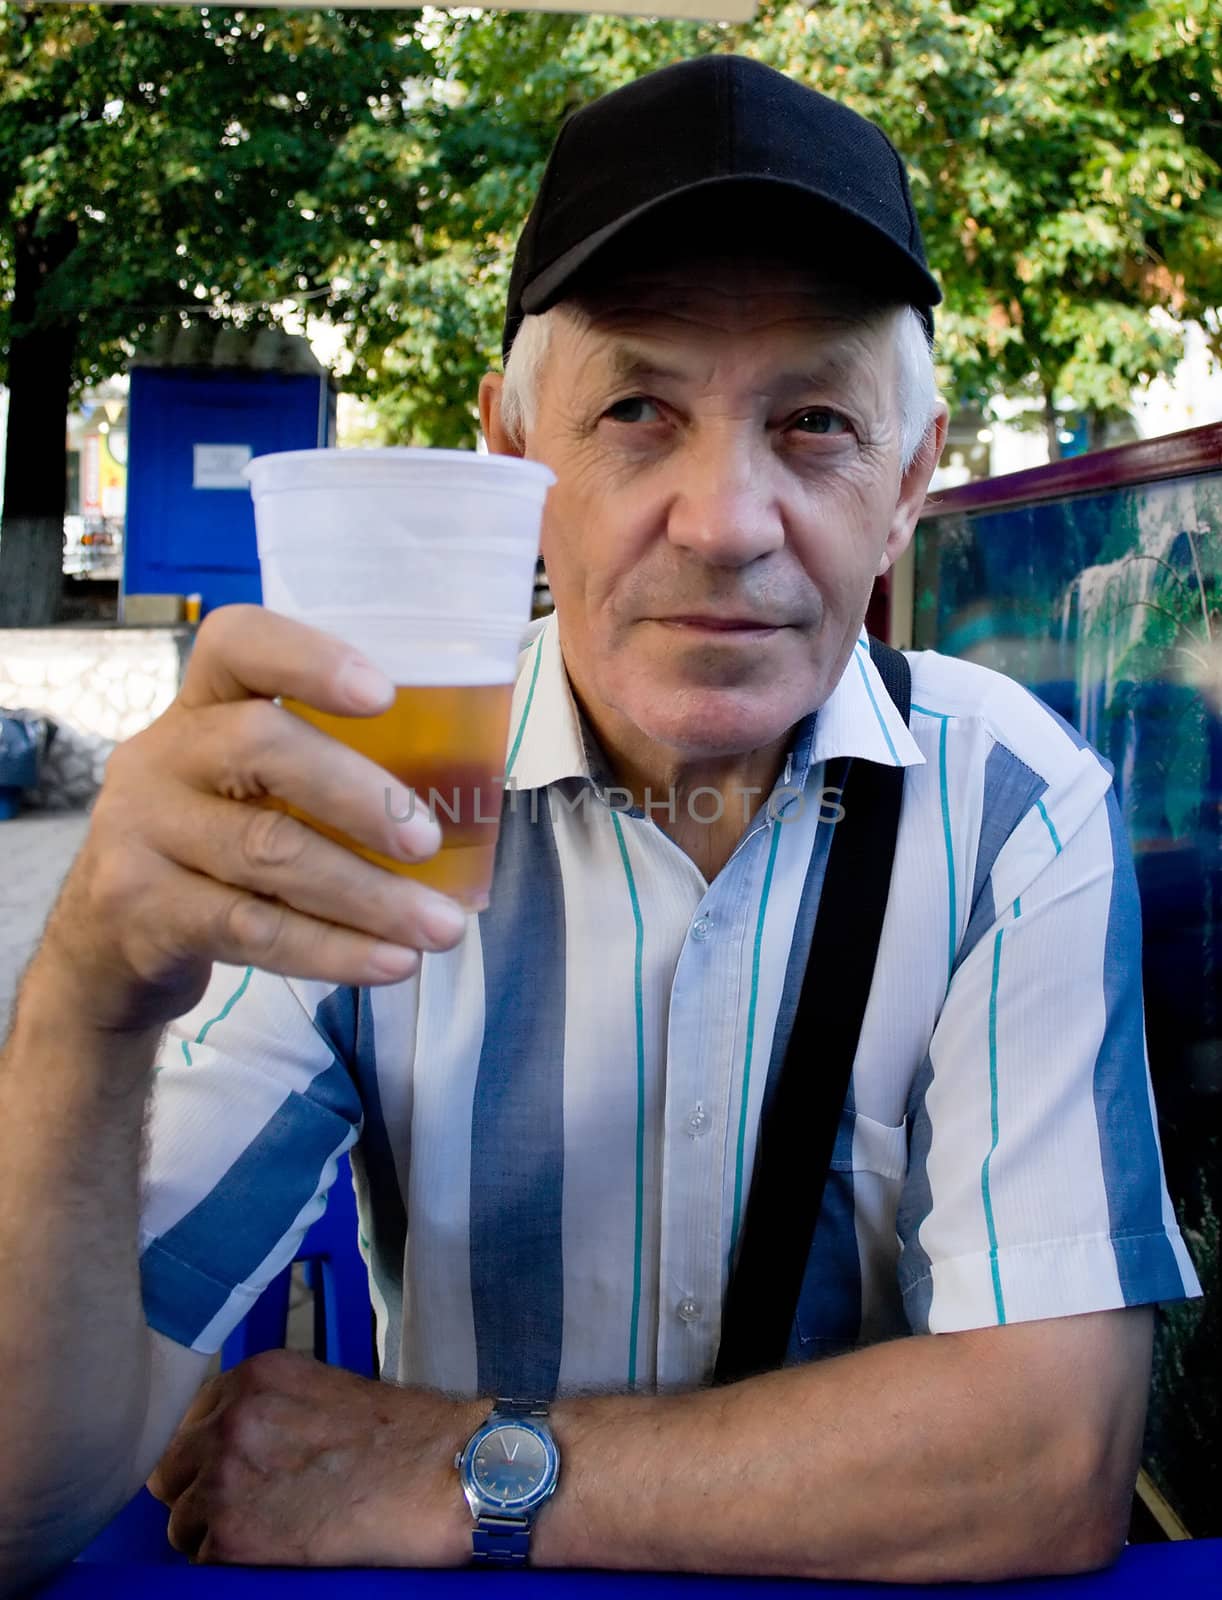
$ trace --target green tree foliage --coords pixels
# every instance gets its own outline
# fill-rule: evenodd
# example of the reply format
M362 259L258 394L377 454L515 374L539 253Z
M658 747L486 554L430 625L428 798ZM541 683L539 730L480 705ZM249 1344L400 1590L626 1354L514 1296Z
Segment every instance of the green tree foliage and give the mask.
M81 378L103 377L122 365L131 338L178 306L232 307L314 290L328 279L338 241L369 235L375 207L398 234L415 223L413 190L388 181L402 155L404 80L427 70L430 58L403 17L361 12L201 11L185 7L59 6L22 10L0 4L0 269L12 274L11 229L22 221L39 237L67 224L78 242L39 296L39 321L73 320L78 326L75 372ZM392 154L384 134L392 128L397 136ZM0 348L9 335L0 320Z
M1182 351L1181 322L1222 305L1221 121L1222 29L1212 0L824 0L817 6L764 0L755 22L739 27L503 14L453 18L440 28L438 57L451 97L430 144L431 178L419 235L388 246L377 273L368 263L354 270L367 281L358 335L365 391L377 399L392 434L438 443L470 440L473 381L497 351L499 313L512 245L556 129L572 107L653 67L708 50L743 50L856 107L885 127L907 158L932 262L947 292L938 327L944 381L953 403L981 405L998 393L1031 397L1046 408L1050 448L1057 455L1057 415L1125 410L1132 387L1172 368Z
M68 384L122 369L134 342L156 325L180 319L193 307L266 321L269 303L290 297L330 299L335 258L380 234L406 238L417 224L416 185L401 178L414 153L412 90L431 81L431 62L414 14L64 5L27 8L0 4L0 376L11 388L4 535L0 548L0 621L49 620L58 566L47 555L63 510L63 419Z

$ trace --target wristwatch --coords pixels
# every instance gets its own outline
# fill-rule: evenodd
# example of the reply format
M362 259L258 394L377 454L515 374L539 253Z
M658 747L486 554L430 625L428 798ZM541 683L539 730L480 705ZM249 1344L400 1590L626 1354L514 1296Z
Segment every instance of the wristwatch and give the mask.
M472 1534L473 1562L486 1565L524 1565L529 1557L532 1526L538 1511L555 1492L559 1475L559 1451L547 1422L547 1403L498 1397L490 1414L454 1459L475 1524Z

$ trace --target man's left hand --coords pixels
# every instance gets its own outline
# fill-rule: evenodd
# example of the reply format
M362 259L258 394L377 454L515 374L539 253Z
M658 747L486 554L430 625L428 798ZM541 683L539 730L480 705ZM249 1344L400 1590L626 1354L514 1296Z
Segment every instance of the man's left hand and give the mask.
M487 1412L487 1404L454 1401L436 1393L368 1380L295 1353L270 1350L204 1383L147 1486L171 1511L168 1533L172 1545L198 1562L309 1566L458 1566L469 1556L471 1523L454 1467L454 1456Z

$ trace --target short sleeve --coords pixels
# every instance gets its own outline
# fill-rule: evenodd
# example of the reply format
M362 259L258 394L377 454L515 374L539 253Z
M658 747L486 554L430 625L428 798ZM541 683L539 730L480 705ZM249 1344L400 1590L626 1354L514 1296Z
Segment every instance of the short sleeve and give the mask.
M1201 1293L1166 1191L1145 1047L1137 886L1121 818L1110 788L1087 806L1077 789L1043 788L1006 840L979 891L941 1014L909 1098L910 1160L897 1217L900 1284L909 1325L916 1331L951 1331L1185 1298Z
M343 1014L354 1005L352 991L293 985L277 975L217 965L201 1002L166 1030L155 1066L141 1209L140 1271L147 1324L180 1344L211 1354L216 1351L265 1288L292 1259L307 1229L321 1215L339 1156L357 1139L361 1124L361 1102L343 1048Z

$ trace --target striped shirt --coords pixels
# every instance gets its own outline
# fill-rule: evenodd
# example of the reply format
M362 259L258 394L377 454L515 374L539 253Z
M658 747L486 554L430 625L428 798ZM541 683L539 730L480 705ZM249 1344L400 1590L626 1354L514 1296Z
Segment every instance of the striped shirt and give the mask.
M748 1196L761 1105L789 1038L837 808L824 789L825 763L842 756L908 768L892 885L872 989L789 1347L794 1361L909 1332L951 1331L1179 1298L1200 1292L1165 1187L1145 1053L1136 883L1106 765L1077 735L1010 679L937 653L914 653L911 731L889 699L862 638L826 704L798 726L776 788L746 821L736 851L711 883L651 817L621 807L592 764L551 618L533 627L519 661L507 767L515 792L503 815L492 900L453 951L426 955L414 980L361 991L218 966L199 1005L168 1030L158 1058L140 1246L144 1301L150 1326L199 1351L215 1351L321 1213L339 1154L350 1148L384 1376L472 1395L692 1386L709 1380L718 1348L720 1310Z

